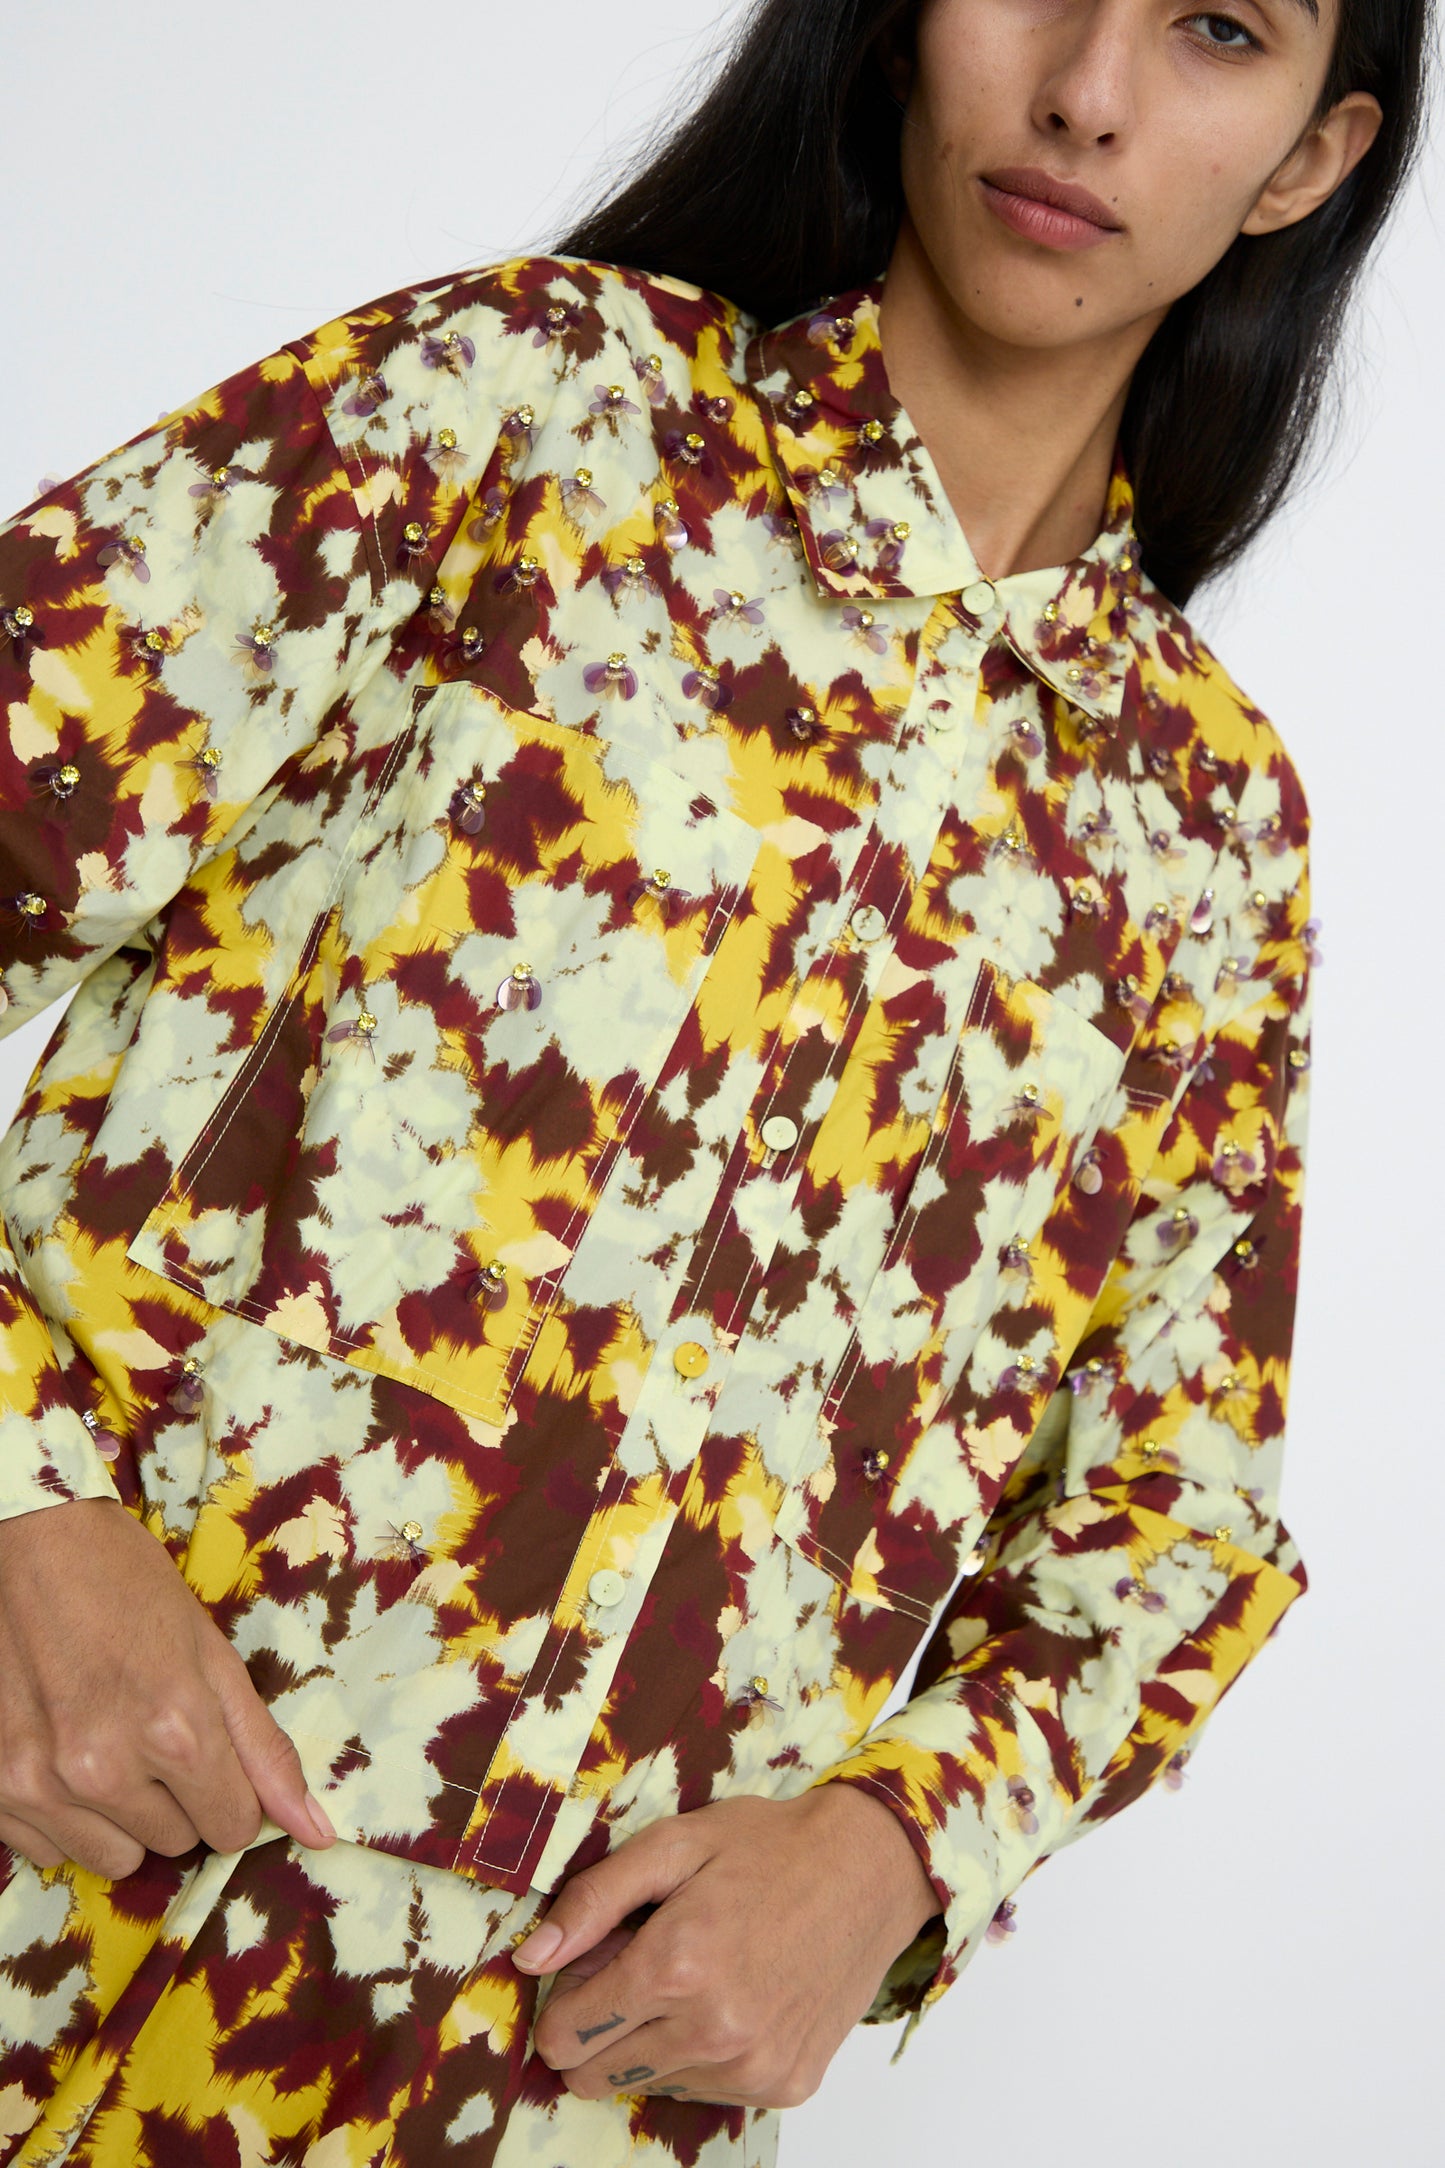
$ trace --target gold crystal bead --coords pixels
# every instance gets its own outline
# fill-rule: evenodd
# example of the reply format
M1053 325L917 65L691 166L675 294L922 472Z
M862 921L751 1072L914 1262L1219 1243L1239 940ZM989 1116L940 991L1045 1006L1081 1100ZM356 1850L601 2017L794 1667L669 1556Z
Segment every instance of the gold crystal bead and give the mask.
M409 1520L403 1524L402 1535L410 1542L415 1542L419 1540L423 1532L422 1524L414 1520Z
M405 539L409 542L416 543L422 541L425 536L425 528L420 522L412 521L406 524L403 531Z
M684 441L690 449L701 449L705 441L699 432L689 432Z
M875 418L864 423L859 433L869 442L876 442L884 435L884 425Z
M449 427L444 427L439 432L439 442L442 447L448 449L455 448L457 441L456 432Z
M763 1695L767 1694L769 1682L767 1678L761 1675L755 1675L750 1680L750 1687L756 1694Z
M534 412L530 404L523 404L517 411L517 418L523 426L530 427L534 419Z

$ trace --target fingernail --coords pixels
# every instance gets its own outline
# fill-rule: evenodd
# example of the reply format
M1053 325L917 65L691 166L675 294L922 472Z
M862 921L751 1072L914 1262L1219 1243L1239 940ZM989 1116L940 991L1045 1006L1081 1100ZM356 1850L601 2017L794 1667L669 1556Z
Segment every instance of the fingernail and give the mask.
M337 1833L327 1814L308 1788L305 1793L305 1803L309 1814L314 1824L322 1835L329 1840L335 1838Z
M538 1925L514 1950L514 1961L530 1966L539 1965L558 1947L562 1940L562 1929L552 1921Z

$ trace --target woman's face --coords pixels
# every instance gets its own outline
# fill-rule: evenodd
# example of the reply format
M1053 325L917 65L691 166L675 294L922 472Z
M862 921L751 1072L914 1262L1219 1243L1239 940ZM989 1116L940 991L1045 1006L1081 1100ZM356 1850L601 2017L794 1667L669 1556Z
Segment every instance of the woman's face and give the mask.
M1188 0L920 0L914 65L891 63L894 86L908 101L902 140L902 179L911 223L938 279L962 316L980 331L1013 344L1048 347L1137 327L1146 338L1171 302L1201 279L1242 231L1257 233L1294 221L1325 198L1368 147L1381 113L1373 97L1352 92L1314 129L1311 120L1329 65L1338 0L1219 0L1226 13L1192 11ZM1021 193L1042 179L1070 183L1098 199L1092 220L1042 210Z

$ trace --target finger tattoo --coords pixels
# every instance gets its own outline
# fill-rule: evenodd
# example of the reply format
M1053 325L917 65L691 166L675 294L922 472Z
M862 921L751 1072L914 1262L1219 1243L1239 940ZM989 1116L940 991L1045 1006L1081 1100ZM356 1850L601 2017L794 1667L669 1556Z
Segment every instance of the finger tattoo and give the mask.
M650 2079L654 2074L653 2066L637 2065L619 2073L610 2074L608 2082L615 2088Z
M579 2042L584 2042L625 2022L621 2013L615 2013L610 2017L601 2023L585 2028L578 2028L577 2035Z

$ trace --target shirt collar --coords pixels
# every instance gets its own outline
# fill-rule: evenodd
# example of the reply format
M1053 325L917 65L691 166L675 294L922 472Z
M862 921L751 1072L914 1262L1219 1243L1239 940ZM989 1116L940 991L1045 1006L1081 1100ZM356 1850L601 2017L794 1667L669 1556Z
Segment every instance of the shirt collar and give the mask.
M948 596L962 621L1005 636L1022 661L1070 703L1102 721L1118 720L1132 648L1127 614L1139 585L1132 488L1116 446L1102 530L1087 550L1070 563L985 580L919 432L887 382L879 329L882 275L769 328L760 326L747 341L743 361L816 585L825 596L843 599Z

